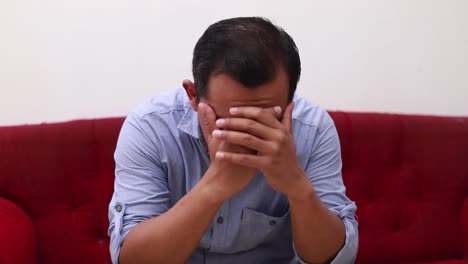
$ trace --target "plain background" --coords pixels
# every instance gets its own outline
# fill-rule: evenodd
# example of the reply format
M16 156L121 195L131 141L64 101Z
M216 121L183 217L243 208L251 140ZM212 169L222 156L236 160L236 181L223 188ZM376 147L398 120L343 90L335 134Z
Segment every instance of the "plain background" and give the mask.
M231 1L91 0L72 1L66 0L0 0L0 125L51 122L85 118L124 116L147 97L179 86L184 78L191 78L191 55L196 41L209 25L221 19L240 16L265 16L288 31L299 47L303 70L297 93L330 110L362 111L446 115L468 115L468 0L381 0L293 1L252 0Z

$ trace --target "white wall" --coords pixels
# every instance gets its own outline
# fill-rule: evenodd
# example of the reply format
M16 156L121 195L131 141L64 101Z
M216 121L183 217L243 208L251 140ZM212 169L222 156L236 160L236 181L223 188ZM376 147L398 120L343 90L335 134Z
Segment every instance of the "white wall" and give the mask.
M223 18L256 15L269 17L292 35L299 47L303 65L303 73L298 93L329 109L450 115L468 115L468 0L398 0L282 1L260 0L227 1L95 0L68 1L62 0L0 0L0 125L46 122L75 119L125 115L145 98L156 93L179 86L183 78L192 78L190 69L192 49L196 41L208 25Z

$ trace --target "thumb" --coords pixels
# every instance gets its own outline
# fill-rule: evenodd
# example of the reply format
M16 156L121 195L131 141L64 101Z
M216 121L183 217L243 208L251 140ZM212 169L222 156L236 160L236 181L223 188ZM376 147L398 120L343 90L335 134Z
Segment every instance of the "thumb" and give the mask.
M291 134L292 132L292 114L294 107L294 103L292 100L285 109L283 115L281 122L287 129Z
M198 114L199 112L199 122L206 140L208 143L210 138L211 140L212 131L216 129L216 116L212 108L206 104L204 103L199 103L198 107L199 109Z

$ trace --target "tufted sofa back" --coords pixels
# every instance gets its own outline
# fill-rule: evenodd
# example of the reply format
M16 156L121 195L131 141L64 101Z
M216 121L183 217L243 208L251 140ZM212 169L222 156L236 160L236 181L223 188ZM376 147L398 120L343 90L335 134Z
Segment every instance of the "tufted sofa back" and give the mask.
M434 260L453 260L467 258L468 252L468 118L458 118L358 113L330 112L336 124L342 145L343 175L349 196L357 202L360 227L360 247L357 264L379 263L428 262ZM33 227L35 248L30 251L37 255L38 264L109 263L107 228L107 207L113 191L114 168L113 153L123 118L84 120L60 123L9 127L0 127L0 219L2 219L2 199L24 211L21 218L30 218ZM3 241L0 235L0 245L13 242Z
M439 260L457 260L468 259L468 118L355 113L331 112L332 116L338 129L342 149L343 165L343 176L347 189L347 194L358 204L358 212L360 239L360 248L357 264L378 263L394 263L427 262Z

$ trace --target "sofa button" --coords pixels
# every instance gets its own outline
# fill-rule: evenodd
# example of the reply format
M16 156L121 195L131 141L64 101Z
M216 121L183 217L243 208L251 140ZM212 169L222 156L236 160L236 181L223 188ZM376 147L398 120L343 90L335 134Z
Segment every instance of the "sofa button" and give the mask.
M122 206L119 204L118 203L115 207L115 209L117 212L121 212L122 210Z

